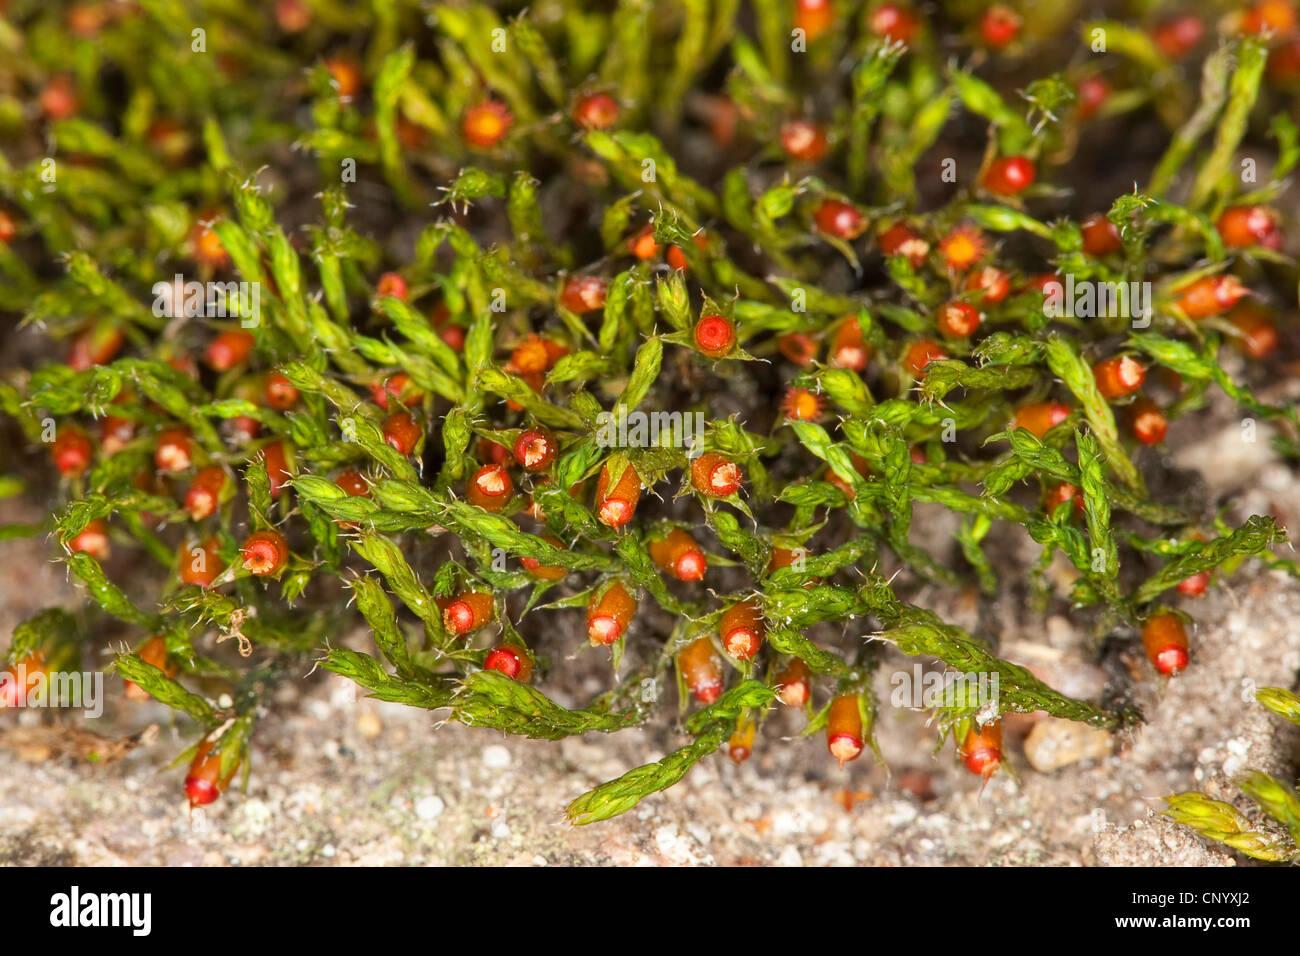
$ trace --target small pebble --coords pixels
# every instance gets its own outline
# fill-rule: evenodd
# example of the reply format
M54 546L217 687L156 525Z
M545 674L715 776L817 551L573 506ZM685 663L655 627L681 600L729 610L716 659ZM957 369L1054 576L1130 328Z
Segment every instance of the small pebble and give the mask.
M505 769L511 765L511 756L509 751L505 746L498 744L492 744L483 749L482 760L485 766L492 769Z

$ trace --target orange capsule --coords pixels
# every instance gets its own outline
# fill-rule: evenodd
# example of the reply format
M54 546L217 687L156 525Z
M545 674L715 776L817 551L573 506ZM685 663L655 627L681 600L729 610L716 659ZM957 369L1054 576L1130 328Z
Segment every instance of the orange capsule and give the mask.
M161 431L157 438L154 455L156 467L162 472L177 473L188 470L192 464L192 439L188 428L174 427Z
M632 255L642 261L650 261L658 258L661 251L660 244L654 240L654 225L646 225L628 240L628 248Z
M340 55L327 58L324 62L325 67L329 74L333 85L340 101L345 103L349 102L359 93L362 81L360 68L356 61L345 55Z
M836 324L828 348L828 363L834 367L849 369L858 372L864 371L873 352L872 348L865 340L860 322L856 316L849 315L843 318Z
M267 405L275 410L285 411L293 408L299 400L300 392L282 372L272 371L265 378L263 384L263 396Z
M782 125L779 135L782 148L789 158L803 162L815 163L821 160L827 152L828 144L826 134L818 124L804 119L789 120Z
M38 698L42 695L41 678L49 674L44 655L40 650L31 653L0 670L0 697L0 709L13 708L25 706L29 698Z
M508 472L504 466L499 464L487 464L478 469L470 479L467 486L467 499L470 503L491 512L496 512L504 508L513 493L514 488Z
M135 655L145 662L161 670L169 677L173 677L178 669L175 664L170 663L166 642L162 636L155 635L143 642L135 651ZM141 703L150 699L149 693L132 681L126 681L124 689L125 697Z
M1202 277L1180 290L1176 303L1181 310L1190 318L1197 319L1218 315L1229 310L1248 294L1246 287L1234 275L1215 275Z
M1106 398L1112 400L1132 395L1140 389L1146 377L1146 368L1138 361L1130 355L1119 355L1100 361L1093 365L1092 370L1099 392Z
M1081 490L1076 486L1067 482L1058 482L1049 488L1044 499L1044 509L1049 515L1053 513L1057 507L1067 502L1073 502L1074 512L1081 517L1085 511L1085 506Z
M759 607L753 602L745 601L733 605L723 614L719 622L719 633L724 649L734 659L744 661L752 660L760 649L765 633L765 627Z
M205 351L205 362L214 371L225 372L246 361L254 348L256 341L252 334L241 329L221 332L210 342Z
M214 753L212 742L205 739L199 745L185 778L185 789L191 808L210 804L215 802L228 785L238 769L239 761L235 761L223 774L222 769L222 754L218 751Z
M938 343L928 339L921 339L909 345L902 358L903 367L914 377L919 378L930 363L937 361L947 360L950 356Z
M494 602L491 594L483 592L467 591L450 598L437 599L438 605L442 611L444 627L454 636L463 637L491 622L495 615Z
M539 559L530 557L522 557L519 562L531 576L544 580L557 581L564 579L568 573L565 567L557 565L543 565ZM556 548L565 549L565 545L557 538L543 534L542 539Z
M461 128L463 137L470 146L479 149L491 149L504 140L514 122L513 114L505 104L494 100L488 100L467 109L463 116Z
M649 543L650 556L657 566L679 580L690 582L702 580L707 570L707 558L693 537L683 529L675 528L664 538L653 540Z
M756 732L756 723L747 713L738 720L736 727L728 741L728 756L735 764L740 764L748 760L751 755Z
M834 23L835 15L831 0L795 0L794 27L802 30L807 41L812 42L826 32Z
M571 312L580 315L603 309L607 295L607 280L598 276L586 275L584 276L572 276L567 279L560 295L560 304Z
M179 575L183 583L204 588L209 588L226 568L219 554L219 543L215 537L210 537L201 543L182 544L179 550L178 561Z
M222 269L230 263L230 258L217 232L212 228L214 215L209 214L195 223L190 234L190 243L194 259L200 264L215 269Z
M637 609L637 601L620 582L616 581L592 599L588 605L587 622L588 637L592 645L610 645L623 637Z
M1249 357L1257 360L1266 358L1278 349L1279 337L1277 327L1269 313L1261 307L1249 301L1238 304L1228 316L1228 320L1240 334L1232 338L1232 344Z
M273 498L278 498L293 476L292 462L290 460L290 446L280 440L274 440L263 448L262 453L269 481L270 491Z
M0 209L0 244L6 245L10 244L17 235L18 230L17 225L11 215L3 209Z
M782 413L787 420L794 421L816 421L821 417L823 406L821 398L809 390L804 388L792 387L785 392L781 404Z
M77 334L72 341L67 358L68 365L75 371L85 371L95 366L107 364L117 356L126 340L120 327L114 322L106 320L98 320Z
M409 287L405 278L399 273L390 271L381 275L376 286L376 298L393 297L403 302L407 301L409 294Z
M744 482L744 472L740 465L716 452L709 452L699 456L691 463L691 481L695 491L710 497L724 498L736 493Z
M1128 419L1131 432L1140 443L1150 446L1160 444L1165 438L1168 427L1167 417L1157 404L1149 399L1139 398L1128 408Z
M586 130L604 130L613 127L619 119L620 109L618 102L607 93L597 92L581 96L574 105L572 117L576 125Z
M289 557L289 547L284 537L277 531L266 529L254 532L245 539L241 548L242 562L244 569L256 576L273 576L285 567Z
M89 468L94 455L94 445L84 431L73 426L64 426L58 430L55 440L51 445L51 459L61 475L69 477L80 475Z
M532 662L528 655L519 649L508 645L499 645L490 651L484 660L484 669L497 671L520 683L527 683L531 680L533 668Z
M963 225L955 228L945 235L940 242L939 251L945 262L951 268L958 271L964 271L982 258L987 248L983 233L975 226Z
M863 723L859 701L857 694L843 694L836 697L830 705L826 730L826 736L828 749L842 767L847 763L858 758L862 752L864 746L863 735Z
M52 78L41 90L38 100L42 113L51 121L65 120L75 116L79 109L80 102L71 77L61 74Z
M1147 657L1161 674L1171 676L1185 669L1189 662L1189 641L1186 628L1181 617L1173 612L1158 612L1147 619L1142 630L1142 641Z
M227 479L225 469L217 465L210 465L198 470L191 482L186 494L184 505L192 520L201 521L215 513L220 504L220 498Z
M1216 223L1216 228L1226 246L1233 248L1246 248L1258 246L1274 250L1281 249L1283 237L1280 227L1280 216L1275 210L1263 205L1230 206L1221 213Z
M968 771L987 780L999 769L1002 759L1002 745L1003 729L1001 720L997 719L982 726L974 725L968 731L960 749L960 755Z
M776 682L779 698L784 705L791 707L804 707L811 698L811 672L805 663L799 658L793 658L785 668L777 675Z
M1020 405L1015 412L1013 422L1014 428L1024 428L1041 439L1053 428L1064 422L1070 416L1070 407L1060 402L1039 402Z
M1241 31L1249 35L1268 35L1286 38L1297 31L1297 12L1291 0L1258 0L1242 14Z
M612 528L618 528L627 524L634 516L641 493L641 480L632 464L627 463L615 481L611 464L607 461L598 476L595 499L598 518L605 525Z
M897 43L911 44L920 28L920 23L915 14L905 7L892 3L885 3L872 10L868 16L867 23L868 28L873 34Z
M677 664L688 689L698 702L708 705L715 702L721 694L723 687L723 677L722 662L709 639L701 636L678 653Z
M516 345L511 354L508 365L510 370L520 374L524 374L544 372L550 367L551 361L545 340L539 335L534 333L527 336Z
M1090 256L1100 258L1118 251L1122 248L1122 240L1117 226L1105 216L1099 213L1085 219L1081 227L1084 252Z
M787 360L799 366L809 366L816 356L818 343L809 335L802 332L793 332L781 335L777 340L778 349Z
M424 432L410 413L405 411L399 411L391 414L383 420L382 431L386 443L403 455L409 456L415 449Z

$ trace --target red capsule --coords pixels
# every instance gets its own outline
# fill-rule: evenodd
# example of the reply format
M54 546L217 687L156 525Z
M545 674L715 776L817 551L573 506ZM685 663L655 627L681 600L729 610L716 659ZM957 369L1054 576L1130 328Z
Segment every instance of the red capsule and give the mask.
M227 478L225 470L219 465L210 465L198 470L191 482L186 494L184 505L192 520L201 521L214 514L219 506L221 497Z
M848 241L854 240L867 229L867 220L853 205L833 199L823 199L814 212L814 221L817 229L826 235Z
M340 55L325 59L324 65L330 76L339 100L344 103L350 102L360 91L362 83L361 71L359 65L350 57L346 55Z
M48 670L43 652L38 650L31 653L0 670L0 675L6 679L0 681L0 710L22 706L29 700L42 694L41 686L42 676L48 677Z
M613 127L619 119L620 111L618 102L608 93L599 92L581 96L574 105L572 117L576 125L586 130L604 130Z
M965 338L977 331L981 323L981 316L978 310L968 303L955 299L945 304L939 309L936 321L939 331L947 336Z
M980 302L986 305L995 305L1007 298L1011 291L1011 278L1005 271L993 266L986 266L971 272L964 285L967 291L976 293Z
M437 603L443 612L443 622L446 629L453 635L463 637L491 622L496 614L492 594L471 591L459 594L452 598L438 599Z
M1073 502L1074 512L1081 517L1084 513L1085 506L1082 494L1078 487L1068 482L1059 482L1049 488L1044 499L1044 509L1049 515L1053 513L1057 507L1067 502Z
M54 465L61 475L68 477L74 477L83 473L90 467L94 453L94 447L89 437L80 429L74 426L65 426L59 429L55 439L51 446L51 457Z
M719 623L719 633L724 649L734 659L744 661L752 660L760 650L765 634L765 626L758 607L754 602L744 601L731 606L722 616Z
M883 255L888 256L903 255L909 262L913 269L918 269L924 264L930 249L929 243L903 221L897 221L877 235L877 243Z
M1230 309L1250 292L1234 275L1221 275L1203 277L1182 288L1176 300L1178 306L1189 318L1198 319L1218 315Z
M799 658L793 658L789 663L777 676L776 683L779 698L786 707L804 707L811 698L811 673L806 664Z
M1002 750L1003 732L1002 721L998 719L981 726L975 725L968 730L960 751L960 755L968 771L987 780L999 769L1003 756Z
M129 419L110 415L101 420L100 433L100 445L104 456L112 456L123 450L135 437L136 429L135 422Z
M608 527L619 528L630 522L635 513L641 492L641 480L634 467L628 463L615 480L611 466L607 461L598 476L595 501L598 519Z
M539 427L523 429L515 442L513 448L513 456L527 472L539 472L549 467L557 452L557 443L553 435L546 429Z
M707 558L693 537L683 529L678 528L671 530L665 538L652 540L649 544L650 556L657 566L679 580L689 582L702 580L707 570Z
M408 407L418 404L423 400L424 393L410 378L406 372L398 372L380 381L371 384L370 389L372 398L381 409L386 411L390 410L390 404L394 399Z
M182 544L179 550L178 561L179 575L183 583L204 588L210 587L226 568L219 554L217 538L211 536L200 544Z
M1242 15L1241 26L1242 32L1249 35L1266 35L1278 37L1288 37L1297 31L1297 12L1291 0L1258 0Z
M504 140L514 122L513 115L507 106L499 101L488 100L466 110L462 120L462 134L466 142L472 147L479 149L491 149Z
M1282 88L1290 88L1300 82L1300 37L1285 42L1270 51L1267 66L1267 75L1273 84Z
M908 8L892 3L884 3L869 13L867 23L869 30L876 35L897 43L910 44L915 38L920 26L918 18Z
M205 363L216 372L222 373L246 362L256 344L254 336L245 330L229 330L221 333L209 343L205 351Z
M270 491L273 498L277 498L292 478L293 471L289 457L289 448L283 441L277 440L265 446L262 452L269 481Z
M391 414L383 420L382 430L386 443L403 455L408 456L414 451L424 431L409 412L399 411Z
M716 452L709 452L699 456L691 463L691 482L696 491L709 497L724 498L736 493L742 486L744 479L744 472L740 465Z
M115 323L107 320L98 320L75 336L69 350L67 363L75 371L85 371L93 367L111 362L120 352L125 340L123 333Z
M1133 402L1128 411L1128 420L1132 434L1142 444L1152 446L1159 444L1164 441L1168 428L1168 421L1166 416L1156 403L1148 399L1140 398Z
M1013 9L1001 4L994 4L985 11L980 22L980 35L985 45L994 49L1002 49L1008 46L1018 38L1023 22L1022 18Z
M1099 258L1119 251L1123 247L1118 227L1105 216L1099 213L1086 218L1082 225L1083 249L1086 254Z
M1077 116L1080 120L1086 120L1095 116L1110 98L1112 90L1111 85L1101 76L1097 74L1092 74L1080 80L1076 86Z
M1172 60L1180 60L1199 45L1205 34L1205 27L1200 17L1193 14L1181 14L1161 21L1152 32L1152 37L1156 45L1165 56Z
M1032 185L1036 178L1036 169L1034 163L1027 157L1018 155L995 159L985 171L981 180L983 187L990 192L1003 196L1016 196Z
M701 636L678 653L677 665L687 687L697 701L706 705L715 702L721 694L723 687L723 677L722 662L709 639Z
M788 121L782 125L779 136L782 148L788 157L798 161L812 163L820 161L826 154L828 147L827 135L819 125L809 120L796 119Z
M266 403L271 408L282 411L286 411L293 408L299 400L300 392L282 372L272 371L265 378L263 384L263 396Z
M1189 663L1189 642L1186 628L1181 617L1173 612L1158 612L1147 619L1142 630L1142 641L1147 657L1161 674L1171 676L1185 669Z
M1188 597L1201 597L1206 593L1212 576L1210 571L1201 571L1186 578L1177 585L1177 591L1181 594Z
M757 727L755 721L747 715L743 715L738 721L735 729L728 740L728 755L731 760L738 765L748 760L751 755Z
M587 616L587 628L589 640L593 646L611 645L624 636L637 610L637 601L620 582L614 582L589 601Z
M192 439L188 428L174 427L161 431L157 437L154 456L156 466L161 472L178 473L188 470L192 464Z
M268 529L252 533L245 540L241 548L242 562L244 569L257 576L273 576L283 569L289 559L289 549L286 539L278 532Z
M520 683L528 683L532 676L532 662L527 654L514 647L507 645L499 645L490 651L484 660L484 669L497 671Z
M781 335L777 341L777 348L788 361L800 366L808 366L815 359L817 351L817 344L813 337L803 332L793 332Z
M1105 398L1113 400L1134 394L1141 388L1146 376L1146 368L1138 361L1130 355L1119 355L1093 364L1092 371L1099 391Z
M940 345L932 340L923 339L912 343L905 352L902 359L902 363L905 369L915 378L921 377L928 365L933 362L947 360L950 356Z
M854 694L841 694L832 701L828 715L826 734L828 750L841 767L860 756L864 748L863 731L863 724L858 696Z
M212 742L204 740L199 745L185 779L185 789L191 808L208 805L215 802L228 785L238 768L238 760L223 774L221 753L212 751Z
M52 121L66 120L76 115L79 109L80 103L71 77L61 74L52 78L39 93L38 101L42 112L46 118Z
M1274 209L1260 205L1227 207L1221 214L1216 223L1216 228L1226 246L1233 248L1247 248L1257 246L1273 250L1281 249L1283 236L1280 227L1280 216Z
M17 235L17 226L12 216L4 210L0 208L0 244L9 245Z
M711 358L721 358L727 356L735 349L737 340L735 329L731 321L723 315L714 313L702 316L694 327L693 338L697 349L703 354Z
M467 502L491 512L501 511L508 502L514 490L512 481L506 468L499 464L487 464L478 469L468 482L467 491Z
M346 469L335 478L336 485L344 490L349 496L360 497L370 497L370 486L361 473L353 469Z
M111 554L111 550L107 523L101 519L94 519L83 530L67 542L68 549L73 553L85 553L99 561L106 561Z
M409 287L405 278L398 273L389 271L382 274L377 282L375 294L377 298L393 297L403 302L407 301L409 297Z
M530 575L541 580L556 581L563 580L567 575L567 569L562 566L543 565L539 559L528 557L521 557L520 562ZM543 540L555 547L561 549L566 549L564 544L558 539L549 535L542 535Z
M1013 427L1026 429L1040 439L1044 438L1048 431L1064 422L1070 416L1070 406L1057 402L1040 402L1021 405L1014 412Z
M308 28L312 21L312 12L304 0L276 0L274 7L274 13L277 24L284 33L298 33Z

